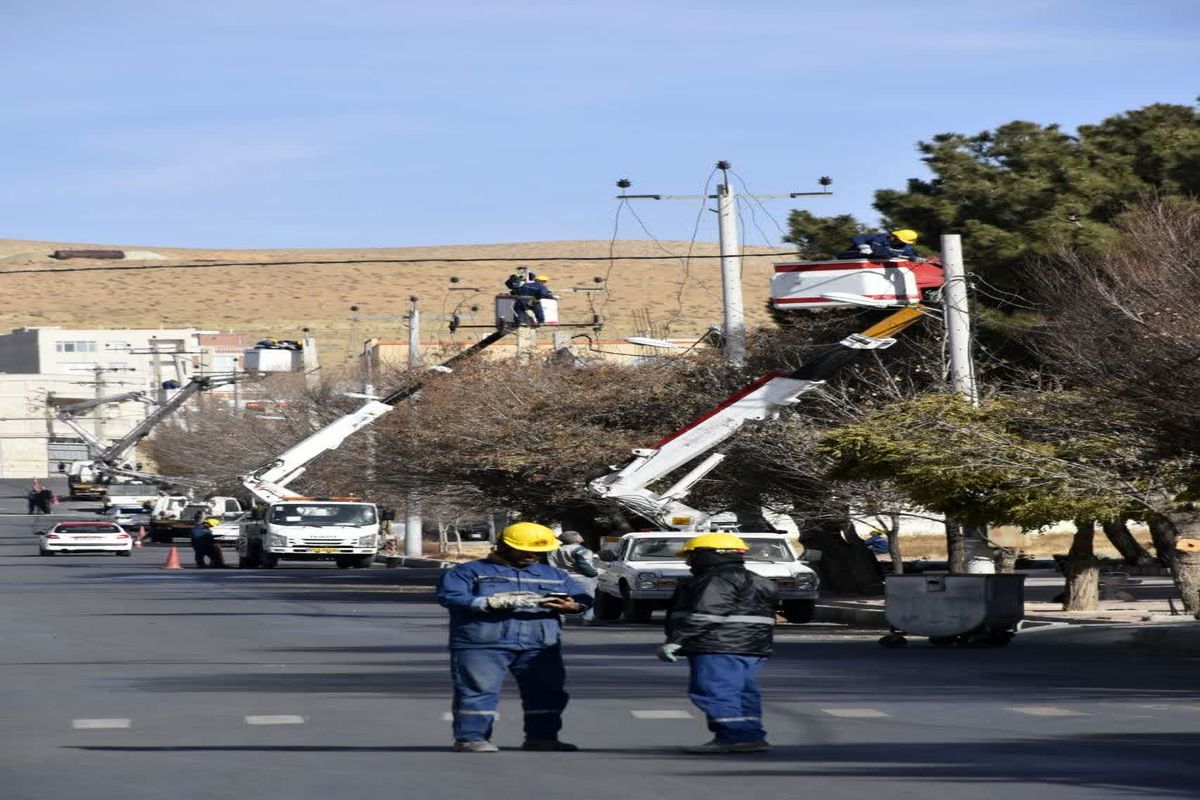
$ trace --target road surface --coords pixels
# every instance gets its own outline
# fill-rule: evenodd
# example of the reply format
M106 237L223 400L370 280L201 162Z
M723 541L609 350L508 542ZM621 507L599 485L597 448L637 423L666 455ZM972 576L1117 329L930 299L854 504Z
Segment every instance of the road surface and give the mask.
M764 672L767 724L774 752L739 756L689 756L673 749L708 739L700 716L685 699L685 667L659 663L651 657L660 633L651 626L571 627L566 648L571 699L563 737L586 748L577 754L450 753L444 611L432 602L433 570L341 570L323 564L266 571L161 570L165 548L147 546L128 558L94 555L38 557L33 534L47 520L26 516L19 483L0 482L0 579L0 796L8 800L182 800L350 798L665 798L1004 798L1199 797L1200 695L1195 682L1200 659L1126 652L1051 630L1022 633L1008 649L879 648L875 633L828 626L780 626L778 652ZM519 710L511 685L503 701L495 741L504 748L520 745ZM79 514L69 503L55 510Z

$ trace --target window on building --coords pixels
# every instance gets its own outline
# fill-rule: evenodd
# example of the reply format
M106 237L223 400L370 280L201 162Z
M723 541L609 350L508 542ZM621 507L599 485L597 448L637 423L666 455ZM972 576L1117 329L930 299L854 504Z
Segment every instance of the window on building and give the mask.
M96 348L96 341L56 341L56 352L76 353L95 352Z
M128 351L130 347L129 343L124 341L109 341L104 343L104 349L107 351Z

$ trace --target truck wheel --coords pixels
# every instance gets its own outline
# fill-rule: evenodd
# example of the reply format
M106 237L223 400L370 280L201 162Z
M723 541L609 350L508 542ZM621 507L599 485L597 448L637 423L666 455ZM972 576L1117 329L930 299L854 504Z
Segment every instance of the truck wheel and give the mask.
M276 567L279 561L278 556L260 550L258 555L259 567L265 569L272 569Z
M782 613L784 617L789 623L798 624L805 624L811 622L813 618L815 610L815 601L811 600L788 600L782 602Z
M614 621L620 618L622 614L622 607L621 603L618 599L607 593L597 589L595 597L594 614L597 619L604 621Z
M355 561L354 566L356 568L363 569L367 569L371 568L375 560L375 554L371 554L358 557Z
M352 567L354 563L354 559L343 556L339 556L335 558L336 567L339 569L348 569Z
M626 622L643 624L651 621L653 607L650 602L635 599L630 596L630 590L626 584L622 584L622 615Z

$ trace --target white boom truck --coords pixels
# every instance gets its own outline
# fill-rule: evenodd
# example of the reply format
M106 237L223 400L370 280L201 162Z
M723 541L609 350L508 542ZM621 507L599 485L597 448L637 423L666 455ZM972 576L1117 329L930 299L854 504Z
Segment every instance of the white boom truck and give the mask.
M287 489L288 484L304 472L308 464L324 453L338 448L351 435L394 409L399 402L418 393L423 385L419 383L365 404L317 431L274 459L241 478L242 483L258 503L252 513L242 521L237 544L240 568L274 568L280 560L334 560L339 568L366 568L372 564L379 547L381 512L375 504L354 498L318 498L298 496ZM510 333L511 329L503 327L434 368L438 371L449 372L454 364L477 353Z
M709 515L682 502L693 486L725 459L724 454L711 452L736 434L748 422L776 419L783 409L798 402L803 394L821 385L828 377L864 352L885 348L896 342L892 336L915 322L923 314L919 305L901 309L861 333L850 335L792 373L774 372L761 377L693 421L648 448L634 449L632 459L589 483L589 490L637 514L661 531L703 532L713 528ZM669 595L655 590L672 585L677 576L663 576L662 587L646 578L645 587L632 580L600 580L597 589L611 597L599 598L597 605L616 609L618 600L629 618L645 622L653 608L662 607ZM787 576L793 583L781 587L781 596L787 601L811 604L816 596L816 577L808 567L802 569L813 578L800 587L800 565ZM664 491L656 492L648 487L703 456L702 460ZM621 544L627 549L636 547L639 534L624 536ZM803 608L794 604L788 616L800 620L805 616ZM756 563L748 560L748 567L774 578ZM756 541L770 534L744 533ZM616 557L603 559L611 562L623 558L619 552Z
M87 445L92 454L92 460L71 462L65 466L72 498L104 498L111 483L141 483L150 486L160 485L199 486L193 481L162 476L139 470L125 460L140 441L197 393L236 381L236 376L195 377L162 403L141 422L120 438L110 443L103 442L74 418L81 412L109 404L131 401L154 402L146 392L137 391L85 401L60 407L56 418L72 429ZM143 493L153 498L158 493L156 489L148 488Z

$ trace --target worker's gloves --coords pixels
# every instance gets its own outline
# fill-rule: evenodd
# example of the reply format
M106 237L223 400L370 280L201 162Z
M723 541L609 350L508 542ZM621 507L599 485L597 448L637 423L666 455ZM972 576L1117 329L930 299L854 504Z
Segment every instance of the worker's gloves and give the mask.
M541 596L532 592L515 591L513 592L502 592L494 594L488 597L485 606L486 610L497 611L504 611L522 608L533 608L538 606Z
M872 252L872 247L868 244L861 244L857 246L857 248L861 254L870 255Z
M672 643L668 643L661 646L657 652L657 657L660 661L673 663L678 661L677 652L682 648L682 644Z

